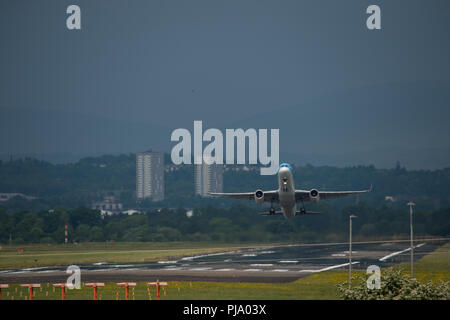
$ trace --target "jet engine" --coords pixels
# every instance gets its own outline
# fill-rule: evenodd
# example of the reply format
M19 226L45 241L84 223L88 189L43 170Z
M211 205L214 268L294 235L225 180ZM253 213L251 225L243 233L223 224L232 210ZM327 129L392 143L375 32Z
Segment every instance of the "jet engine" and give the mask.
M257 203L263 203L264 201L264 192L261 190L256 190L254 196L256 204Z
M315 202L318 202L320 197L319 196L319 191L316 189L311 189L310 192L310 199Z

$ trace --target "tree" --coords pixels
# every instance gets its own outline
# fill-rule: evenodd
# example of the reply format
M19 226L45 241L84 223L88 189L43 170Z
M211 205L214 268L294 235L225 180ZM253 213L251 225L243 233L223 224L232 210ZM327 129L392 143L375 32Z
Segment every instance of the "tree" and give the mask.
M90 229L88 225L84 224L80 224L76 229L74 239L76 241L88 241L90 237Z
M100 241L104 241L104 236L102 228L98 227L99 226L95 226L91 228L89 234L89 241L100 242Z

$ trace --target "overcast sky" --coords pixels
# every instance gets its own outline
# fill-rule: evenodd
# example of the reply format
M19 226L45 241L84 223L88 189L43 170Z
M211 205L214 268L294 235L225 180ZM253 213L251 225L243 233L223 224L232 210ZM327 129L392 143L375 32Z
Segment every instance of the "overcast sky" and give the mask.
M192 120L203 120L207 126L223 126L259 114L298 105L316 98L374 86L387 86L409 83L430 83L448 87L450 74L450 1L398 1L250 0L158 0L142 1L108 0L82 1L42 0L36 1L2 0L0 4L0 108L67 111L122 120L155 123L169 128L192 127ZM371 3L381 6L382 31L366 29L366 9ZM66 7L74 3L81 7L81 30L69 31L66 27Z

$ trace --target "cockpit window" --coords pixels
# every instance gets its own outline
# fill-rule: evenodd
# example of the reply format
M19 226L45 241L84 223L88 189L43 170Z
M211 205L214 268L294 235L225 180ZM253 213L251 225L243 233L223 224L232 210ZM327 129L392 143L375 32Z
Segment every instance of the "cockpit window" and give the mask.
M288 163L281 163L279 167L279 169L283 168L287 168L292 171L292 169Z

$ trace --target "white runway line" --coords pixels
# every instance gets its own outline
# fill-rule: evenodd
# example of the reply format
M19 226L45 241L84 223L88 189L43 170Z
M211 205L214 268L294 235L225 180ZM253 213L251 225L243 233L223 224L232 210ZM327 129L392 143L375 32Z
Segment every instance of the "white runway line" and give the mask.
M109 269L93 269L95 270L90 270L88 271L95 272L99 272L112 271Z
M10 272L10 274L19 274L26 273L30 273L30 271L13 271L15 272Z
M251 267L269 267L273 266L273 264L250 264Z
M345 263L345 264L336 265L328 267L322 269L314 270L301 270L298 272L303 272L316 273L326 271L343 267L349 265L349 263ZM352 262L352 265L360 263L359 261L355 261L357 262Z
M253 272L258 272L263 270L261 269L246 269L242 271Z
M278 262L281 263L287 263L285 264L289 263L293 263L291 264L296 263L297 263L300 261L294 260L282 260Z
M182 270L184 268L180 267L166 267L162 270L174 271L178 270Z
M229 252L224 252L214 253L202 255L192 256L184 257L180 260L187 260L189 261L194 259L207 257L223 255L230 254L234 254L235 252L236 251L233 251Z
M275 272L286 272L290 270L285 269L274 269L270 271Z
M134 267L134 265L112 265L111 268L123 268Z
M10 273L14 271L12 270L2 270L1 269L0 274L5 273Z
M177 261L158 261L159 264L173 264L179 262Z
M223 269L218 269L213 271L233 271L236 269L232 268L225 268Z
M407 252L411 250L411 248L407 248L407 249L390 254L379 259L379 261L386 261L388 259L403 253ZM424 243L423 243L416 246L414 246L414 248L418 248L426 244Z

